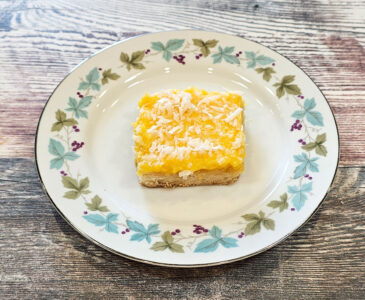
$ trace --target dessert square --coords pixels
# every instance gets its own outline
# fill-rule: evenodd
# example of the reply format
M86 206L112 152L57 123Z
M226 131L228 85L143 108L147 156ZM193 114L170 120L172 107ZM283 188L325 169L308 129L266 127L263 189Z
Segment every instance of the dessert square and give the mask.
M148 187L164 187L187 186L221 184L230 184L236 181L244 168L245 147L244 124L244 102L239 94L232 92L211 92L195 88L191 88L183 90L173 89L149 95L145 94L139 102L139 115L135 123L133 123L135 144L134 148L137 173L141 184Z

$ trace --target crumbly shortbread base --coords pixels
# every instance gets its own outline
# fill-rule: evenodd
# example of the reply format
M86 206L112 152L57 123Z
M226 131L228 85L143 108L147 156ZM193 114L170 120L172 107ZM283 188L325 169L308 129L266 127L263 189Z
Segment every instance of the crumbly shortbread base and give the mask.
M186 178L181 177L177 174L150 173L139 176L140 183L147 187L162 187L166 188L179 187L184 187L204 185L228 185L236 182L239 177L241 173L241 170L201 170L195 172L191 175Z

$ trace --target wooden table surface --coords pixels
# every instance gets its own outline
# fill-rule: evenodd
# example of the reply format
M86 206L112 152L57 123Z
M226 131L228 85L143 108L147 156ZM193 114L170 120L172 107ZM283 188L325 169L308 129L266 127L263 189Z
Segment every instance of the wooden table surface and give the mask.
M222 298L273 299L365 299L365 40L365 4L364 0L342 1L270 1L200 0L118 1L50 0L46 1L2 0L0 4L0 298L6 299L43 298L47 299L108 298L165 298L218 299ZM271 250L246 260L222 266L199 269L171 269L146 265L118 257L96 246L75 232L57 213L41 188L34 162L34 139L38 119L48 97L60 81L76 64L97 51L117 41L143 33L185 28L210 30L234 34L259 42L288 57L305 71L318 85L330 103L338 122L341 144L340 166L333 187L320 209L308 223L285 241Z

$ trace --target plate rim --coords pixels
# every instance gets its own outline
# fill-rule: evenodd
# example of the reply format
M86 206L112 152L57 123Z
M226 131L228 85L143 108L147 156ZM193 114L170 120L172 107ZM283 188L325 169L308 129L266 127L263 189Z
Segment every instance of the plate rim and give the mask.
M43 190L55 209L68 224L77 232L82 236L96 245L116 255L135 261L151 265L176 268L191 268L216 266L240 261L264 252L274 247L282 242L307 223L320 208L327 196L335 180L339 166L340 156L340 138L337 121L329 102L314 80L299 66L286 56L271 48L260 43L238 35L215 31L211 31L191 29L182 29L180 30L169 30L146 33L141 34L121 40L111 44L88 56L69 71L53 90L46 102L39 117L35 135L34 145L35 163L38 176ZM250 254L241 256L236 258L209 263L195 264L174 264L158 262L137 258L117 251L99 242L77 227L65 216L49 194L45 186L41 176L37 156L37 149L39 129L42 118L47 106L55 92L62 84L75 70L95 56L104 51L110 48L136 38L160 33L185 32L199 32L225 35L232 38L239 38L253 43L266 48L272 51L291 62L293 65L305 74L308 79L315 85L325 100L334 120L337 136L337 144L338 144L336 165L334 173L326 192L312 213L306 218L304 222L300 224L294 229L273 243Z

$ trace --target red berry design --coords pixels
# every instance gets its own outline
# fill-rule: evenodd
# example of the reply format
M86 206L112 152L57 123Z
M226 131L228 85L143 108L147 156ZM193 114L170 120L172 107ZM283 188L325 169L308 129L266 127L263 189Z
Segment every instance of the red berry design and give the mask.
M193 227L195 227L193 231L193 232L197 234L201 234L202 232L206 233L210 231L209 230L200 225L193 225Z
M301 130L302 126L302 124L300 124L300 120L296 120L291 126L291 127L290 131L299 130ZM299 139L298 143L300 141ZM300 143L302 143L301 141Z
M75 152L79 149L83 147L84 143L85 142L78 143L80 142L74 141L73 141L71 145L73 147L72 150L73 151Z
M185 61L184 61L186 57L185 56L180 54L179 56L173 56L173 60L174 58L177 62L182 64L185 65Z

